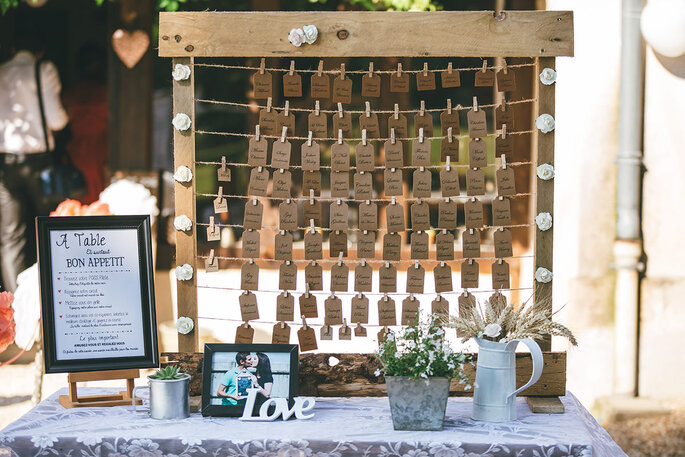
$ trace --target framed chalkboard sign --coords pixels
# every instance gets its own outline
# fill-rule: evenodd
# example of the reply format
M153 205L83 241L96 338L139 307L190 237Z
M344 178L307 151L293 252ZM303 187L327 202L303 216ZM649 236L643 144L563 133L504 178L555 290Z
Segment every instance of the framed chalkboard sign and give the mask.
M46 373L76 372L158 367L158 360L152 254L149 216L90 216L86 217L37 217L38 263L39 267L45 366Z

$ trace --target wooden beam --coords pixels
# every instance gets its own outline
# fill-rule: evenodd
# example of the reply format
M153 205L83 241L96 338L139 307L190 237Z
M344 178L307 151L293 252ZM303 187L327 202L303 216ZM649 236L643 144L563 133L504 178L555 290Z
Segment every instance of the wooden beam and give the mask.
M174 130L174 167L187 166L193 173L193 179L187 183L182 183L175 181L175 215L187 215L192 221L196 222L195 187L195 144L194 133L195 129L194 92L194 70L192 57L174 58L171 65L182 64L190 66L191 70L190 76L187 80L173 81L173 115L184 113L191 117L191 128L185 131ZM177 281L177 303L178 315L192 318L195 323L194 329L186 335L178 333L178 345L179 351L193 352L198 350L197 296L196 282L197 272L196 257L197 259L196 224L194 223L190 231L176 231L176 265L190 264L193 268L193 276L190 280L182 281Z
M534 397L530 396L526 398L527 402L530 408L533 413L556 414L562 414L565 412L565 408L561 400L557 397Z
M573 16L572 11L507 11L496 17L492 11L388 12L311 12L160 12L159 38L159 56L164 57L360 57L430 56L459 57L505 56L509 57L572 56L574 51ZM319 36L315 44L295 47L287 40L290 29L312 23L319 29Z

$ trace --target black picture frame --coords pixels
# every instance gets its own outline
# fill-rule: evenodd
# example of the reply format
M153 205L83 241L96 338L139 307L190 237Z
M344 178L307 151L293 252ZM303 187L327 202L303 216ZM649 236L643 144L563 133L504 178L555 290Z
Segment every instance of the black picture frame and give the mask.
M215 369L215 355L221 353L229 353L248 352L253 353L260 352L268 354L273 353L284 353L289 355L288 384L288 393L287 398L289 407L293 406L298 387L299 349L298 345L284 344L237 344L207 343L204 348L204 353L202 375L202 401L201 412L203 416L239 417L243 415L244 405L230 405L214 404L219 397L215 394L216 384L215 377L224 370ZM257 415L262 402L257 402L252 414ZM281 374L274 370L275 375Z
M151 240L151 224L149 215L128 215L126 216L83 216L61 217L37 217L36 222L40 296L41 300L42 323L45 369L45 373L55 373L147 368L155 368L159 366L155 305L154 280ZM137 235L141 307L144 354L139 356L87 358L66 360L58 358L56 350L55 312L52 255L50 237L51 231L106 230L135 230Z

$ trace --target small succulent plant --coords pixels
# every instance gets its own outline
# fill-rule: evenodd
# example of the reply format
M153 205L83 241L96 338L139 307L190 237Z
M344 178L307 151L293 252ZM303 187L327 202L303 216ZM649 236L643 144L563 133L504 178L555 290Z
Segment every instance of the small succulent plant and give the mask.
M166 380L174 380L179 379L183 377L183 373L179 373L179 367L176 365L172 365L160 369L156 371L156 373L150 376L151 379Z

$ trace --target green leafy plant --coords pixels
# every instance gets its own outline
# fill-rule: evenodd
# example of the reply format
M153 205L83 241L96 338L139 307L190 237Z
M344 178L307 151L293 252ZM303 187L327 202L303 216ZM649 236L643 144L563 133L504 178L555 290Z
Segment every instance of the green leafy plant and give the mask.
M439 319L437 315L432 315L427 318L419 315L415 322L401 330L397 334L389 333L380 345L376 355L381 364L381 368L377 370L376 375L383 374L387 376L405 376L415 378L441 377L456 378L462 383L466 383L467 379L463 371L463 365L471 361L469 356L460 352L455 352L445 340L445 330L439 326Z
M175 365L171 365L157 370L154 374L150 376L151 379L166 380L172 380L181 379L185 373L179 373L179 367Z

